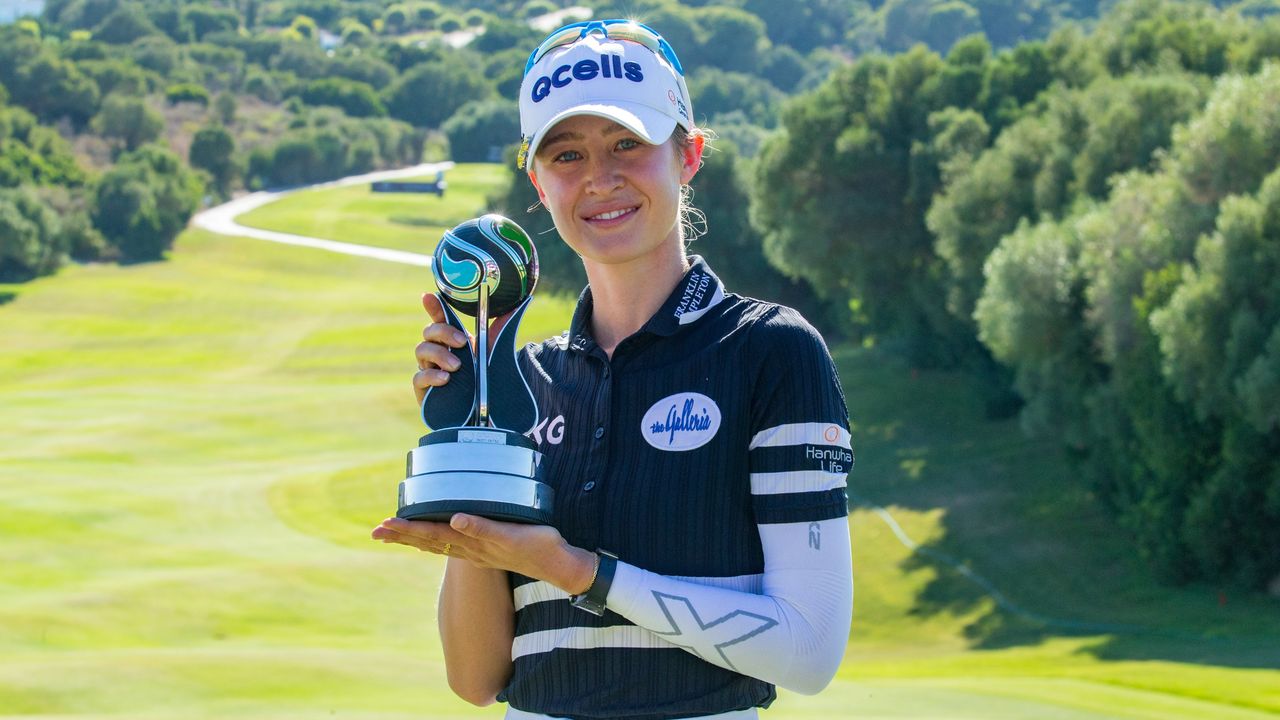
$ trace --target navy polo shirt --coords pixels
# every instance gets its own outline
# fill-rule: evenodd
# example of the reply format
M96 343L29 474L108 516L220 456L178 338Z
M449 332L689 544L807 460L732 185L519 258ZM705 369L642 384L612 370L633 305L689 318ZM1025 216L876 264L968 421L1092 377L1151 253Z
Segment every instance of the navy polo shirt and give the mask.
M764 567L758 524L822 521L847 515L846 488L788 491L788 473L847 472L853 457L833 441L848 430L846 406L831 358L819 334L792 309L728 293L702 259L694 255L691 268L659 310L638 332L619 343L611 359L591 338L591 288L583 291L567 334L525 348L520 361L539 405L540 421L529 434L543 454L543 480L555 489L553 522L570 544L587 549L605 549L638 568L695 582L760 593ZM608 611L600 618L571 606L563 590L512 572L511 583L516 609L513 676L498 698L516 708L561 717L655 720L703 715L767 705L777 696L771 684L715 666ZM833 439L832 445L777 445L760 439L800 422Z

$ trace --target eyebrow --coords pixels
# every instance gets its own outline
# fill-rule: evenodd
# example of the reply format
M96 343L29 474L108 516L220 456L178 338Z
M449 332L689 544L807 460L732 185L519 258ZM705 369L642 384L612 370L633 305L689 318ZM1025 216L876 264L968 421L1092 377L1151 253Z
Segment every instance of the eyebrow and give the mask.
M580 141L586 138L582 133L571 131L563 131L549 137L545 138L539 146L538 154L542 155L544 150L551 147L560 142L573 141ZM601 135L606 137L615 134L628 131L627 128L616 122L612 122L602 131Z

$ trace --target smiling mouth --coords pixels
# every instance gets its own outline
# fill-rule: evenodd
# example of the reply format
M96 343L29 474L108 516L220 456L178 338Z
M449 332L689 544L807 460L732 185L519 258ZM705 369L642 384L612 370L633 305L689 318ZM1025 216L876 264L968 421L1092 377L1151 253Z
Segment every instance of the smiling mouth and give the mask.
M589 221L607 221L616 219L632 213L638 210L638 206L597 214L586 218Z

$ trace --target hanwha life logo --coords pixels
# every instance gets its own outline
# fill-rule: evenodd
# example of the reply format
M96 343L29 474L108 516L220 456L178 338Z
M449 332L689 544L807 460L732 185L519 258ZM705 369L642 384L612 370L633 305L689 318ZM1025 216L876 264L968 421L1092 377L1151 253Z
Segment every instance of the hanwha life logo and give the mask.
M714 438L721 423L721 414L719 408L711 398L698 393L686 392L669 396L655 403L644 415L641 422L641 434L650 445L660 450L671 451L685 451L703 446Z

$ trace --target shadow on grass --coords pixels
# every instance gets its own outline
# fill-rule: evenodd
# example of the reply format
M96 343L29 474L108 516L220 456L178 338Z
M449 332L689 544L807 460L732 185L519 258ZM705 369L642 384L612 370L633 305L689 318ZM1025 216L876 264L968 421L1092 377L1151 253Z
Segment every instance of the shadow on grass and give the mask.
M1280 617L1274 600L1258 594L1227 595L1214 588L1160 586L1135 553L1130 539L1077 479L1060 448L1052 441L1026 438L1014 420L987 420L981 394L962 375L911 371L893 359L873 352L844 352L837 357L850 406L857 463L850 480L851 505L871 510L911 552L898 568L905 574L930 578L917 591L906 615L922 620L939 617L965 618L961 634L975 650L1033 646L1053 637L1082 636L1102 638L1081 651L1104 660L1160 660L1238 668L1280 668ZM921 513L941 513L928 542L918 542L902 529L885 506Z
M17 297L17 293L13 292L0 292L0 306L7 304L12 301Z
M924 618L941 613L956 615L978 614L962 631L973 648L991 650L1034 645L1053 637L1103 637L1107 638L1084 651L1101 660L1161 660L1239 668L1274 669L1280 666L1280 647L1275 636L1266 633L1249 636L1236 631L1225 634L1210 621L1196 625L1164 625L1156 615L1147 623L1112 622L1094 618L1094 613L1083 607L1079 613L1047 615L1010 599L996 584L957 561L943 549L952 544L944 539L919 546L902 565L907 573L928 569L933 577L917 595L909 615ZM1169 589L1175 595L1182 591Z

